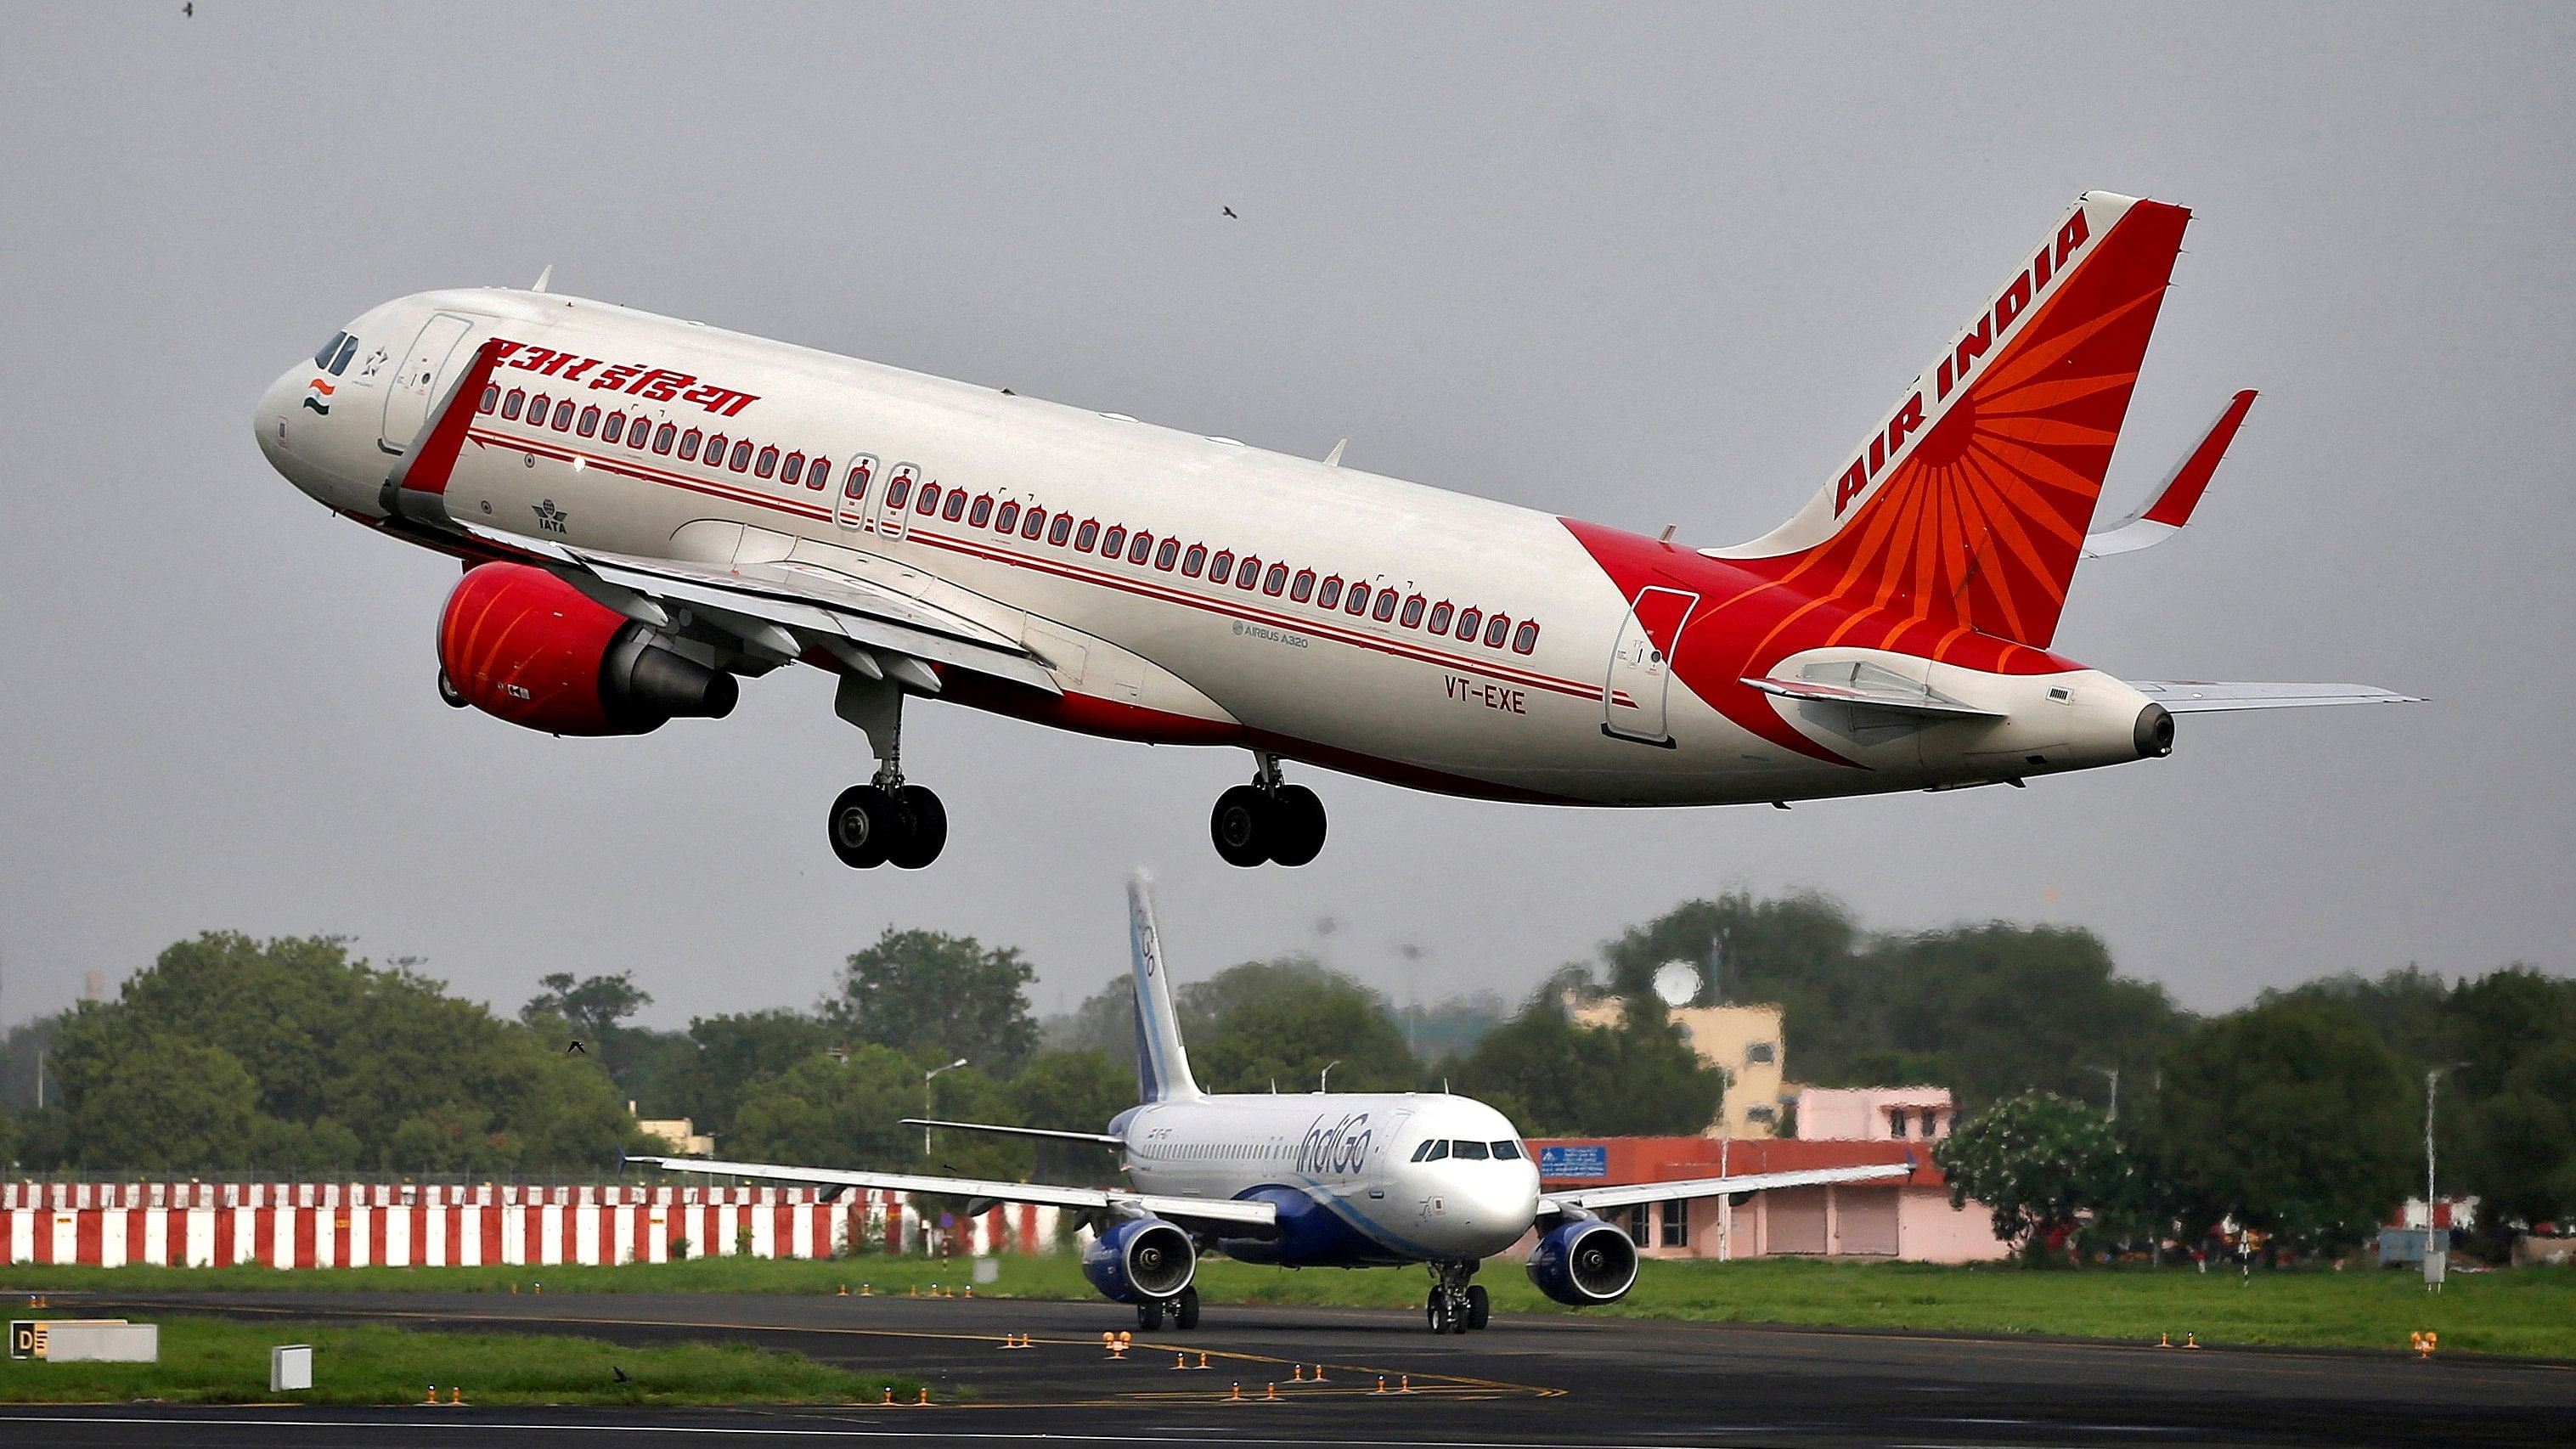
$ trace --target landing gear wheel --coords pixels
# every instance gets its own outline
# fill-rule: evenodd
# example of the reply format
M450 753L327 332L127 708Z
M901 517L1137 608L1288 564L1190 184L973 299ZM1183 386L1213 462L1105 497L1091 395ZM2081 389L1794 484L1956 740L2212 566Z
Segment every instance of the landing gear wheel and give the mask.
M457 687L443 666L437 673L437 690L442 701L453 708L464 708L470 702Z
M1466 1328L1471 1331L1484 1330L1490 1321L1490 1295L1483 1286L1470 1286L1467 1291L1467 1301L1465 1319Z
M1197 1330L1200 1320L1200 1298L1195 1288L1184 1288L1174 1304L1174 1322L1176 1327L1182 1330Z
M1137 1319L1138 1331L1148 1333L1159 1331L1163 1323L1165 1304L1159 1300L1151 1300L1137 1305Z
M843 791L834 801L828 816L829 841L837 858L848 867L864 869L886 862L889 847L905 834L894 801L876 785L855 785Z
M1211 816L1211 835L1218 855L1231 865L1248 868L1263 864L1269 857L1271 799L1252 785L1237 785L1220 794Z
M923 868L935 861L944 847L948 829L944 806L934 792L919 785L904 785L894 792L893 800L897 813L908 826L891 841L886 858L898 868L910 870Z
M1426 1305L1426 1314L1430 1332L1437 1336L1453 1332L1453 1314L1448 1293L1436 1287L1429 1295Z
M1312 861L1322 848L1326 833L1326 815L1321 801L1312 790L1296 785L1283 785L1271 796L1266 832L1269 860L1286 867L1300 867Z

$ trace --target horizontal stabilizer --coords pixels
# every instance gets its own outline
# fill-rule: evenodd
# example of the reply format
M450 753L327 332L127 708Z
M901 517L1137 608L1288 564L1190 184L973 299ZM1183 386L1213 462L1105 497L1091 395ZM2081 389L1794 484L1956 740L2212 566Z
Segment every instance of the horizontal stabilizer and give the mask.
M1779 697L1810 702L1842 704L1910 715L1950 718L2002 718L1996 712L1978 708L1924 690L1904 691L1861 684L1838 684L1806 679L1746 678L1739 681L1749 687Z
M2421 698L2363 685L2339 683L2284 683L2185 681L2128 681L2130 686L2172 713L2208 712L2312 706L2422 702Z
M1050 1140L1092 1143L1111 1146L1124 1146L1124 1139L1112 1134L1079 1132L1006 1125L986 1124L935 1119L901 1119L901 1126L963 1130Z
M1544 1194L1537 1210L1540 1218L1626 1206L1643 1202L1756 1192L1771 1189L1890 1180L1908 1177L1915 1171L1913 1162L1867 1166L1798 1170L1686 1180L1654 1182Z
M2258 394L2250 389L2239 391L2197 445L2179 463L2146 505L2121 523L2086 535L2083 552L2088 559L2132 552L2157 544L2179 532L2186 524Z

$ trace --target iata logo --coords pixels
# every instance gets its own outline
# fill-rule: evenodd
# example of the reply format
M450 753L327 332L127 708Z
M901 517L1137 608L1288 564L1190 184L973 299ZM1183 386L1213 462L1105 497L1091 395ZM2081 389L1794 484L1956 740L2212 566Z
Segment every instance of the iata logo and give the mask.
M2065 270L2070 260L2090 239L2087 215L2080 207L2064 225L2053 244L2042 249L1935 367L1934 403L1947 400L1979 366L1982 358ZM1839 518L1926 422L1925 398L1918 388L1888 422L1882 435L1873 438L1864 457L1853 462L1836 483L1834 512Z

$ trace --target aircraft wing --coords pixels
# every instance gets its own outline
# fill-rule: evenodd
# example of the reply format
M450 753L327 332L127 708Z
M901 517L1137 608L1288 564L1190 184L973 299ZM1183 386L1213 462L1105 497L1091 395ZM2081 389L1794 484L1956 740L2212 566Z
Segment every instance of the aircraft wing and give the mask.
M1062 694L1050 670L1019 642L986 625L845 573L796 560L723 566L572 547L461 520L458 526L477 539L539 562L605 606L658 628L682 613L782 662L818 648L865 675L892 675L919 693L936 694L941 685L921 660Z
M2095 558L2136 551L2159 543L2182 531L2258 394L2250 389L2237 392L2199 443L2179 462L2147 504L2116 526L2087 534L2083 546L2084 557Z
M1574 1212L1626 1206L1644 1202L1756 1192L1771 1189L1841 1183L1884 1181L1909 1177L1915 1169L1911 1162L1854 1167L1798 1170L1638 1184L1547 1193L1539 1201L1538 1216L1542 1219Z
M977 1123L939 1119L908 1119L900 1119L900 1125L930 1128L943 1128L1024 1137L1043 1140L1079 1142L1124 1147L1125 1139L1115 1134L1083 1132L1008 1125Z
M2182 681L2128 681L2129 685L2172 713L2206 712L2312 706L2422 702L2422 698L2357 684Z
M1185 1223L1197 1222L1272 1228L1276 1223L1276 1207L1269 1202L1208 1198L899 1173L858 1171L671 1157L639 1156L626 1159L670 1170L814 1185L961 1196L995 1202L1024 1203L1093 1210L1133 1209Z

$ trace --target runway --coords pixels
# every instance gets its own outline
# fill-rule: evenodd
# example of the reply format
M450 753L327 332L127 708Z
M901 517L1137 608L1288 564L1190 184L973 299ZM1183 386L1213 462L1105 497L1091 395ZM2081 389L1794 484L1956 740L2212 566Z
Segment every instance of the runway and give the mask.
M1129 1311L1098 1303L689 1295L314 1294L82 1297L82 1311L141 1318L184 1312L311 1322L365 1320L444 1329L561 1332L638 1344L686 1339L748 1340L855 1367L911 1375L933 1386L933 1407L737 1410L184 1408L161 1405L0 1408L0 1437L13 1445L420 1446L562 1449L628 1437L670 1446L871 1437L904 1443L979 1443L1040 1437L1071 1444L1230 1442L1251 1445L1859 1445L2002 1449L2049 1445L2564 1445L2576 1420L2576 1365L2456 1358L2421 1363L2394 1355L2217 1350L1653 1322L1571 1316L1503 1317L1482 1334L1432 1338L1414 1313L1212 1305L1199 1332L1154 1334L1111 1361L1099 1334L1134 1323ZM1038 1346L1005 1352L1003 1335L1023 1332Z

